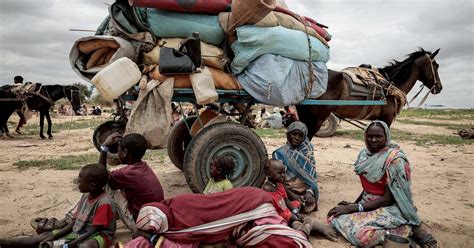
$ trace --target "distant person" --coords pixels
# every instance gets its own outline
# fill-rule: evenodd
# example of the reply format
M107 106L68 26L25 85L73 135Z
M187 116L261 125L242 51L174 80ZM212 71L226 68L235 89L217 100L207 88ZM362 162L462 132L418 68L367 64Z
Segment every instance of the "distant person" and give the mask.
M21 134L22 134L21 128L22 130L22 128L27 122L25 115L20 111L18 111L16 112L20 119L17 127L15 131L16 133ZM22 76L18 75L14 77L14 85L23 85L23 80L24 80Z
M277 107L276 106L273 110L273 114L265 118L261 125L262 128L269 127L274 129L278 129L283 127L282 119L282 115L280 113L280 109Z
M270 113L267 112L265 107L262 107L260 111L259 110L256 116L255 122L256 126L261 127L262 123L263 123L264 119L270 116Z
M82 107L81 107L83 110L84 111L84 115L87 115L88 111L88 109L86 105L84 103Z
M96 108L96 106L92 106L92 108L91 115L95 115L100 116L102 114L102 110L97 106Z
M284 106L285 114L284 112L283 119L283 123L284 127L287 127L292 123L299 120L298 119L296 112L293 110L288 106Z
M67 114L67 110L64 104L61 104L58 110L58 114L65 115Z

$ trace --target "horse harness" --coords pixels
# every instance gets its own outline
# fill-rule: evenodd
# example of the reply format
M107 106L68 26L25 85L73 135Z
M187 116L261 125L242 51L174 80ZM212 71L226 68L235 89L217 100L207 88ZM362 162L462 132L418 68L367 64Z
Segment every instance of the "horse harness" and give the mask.
M418 107L422 106L427 99L429 95L432 91L439 83L436 78L436 75L434 69L433 63L434 59L433 59L427 54L425 55L427 56L430 63L430 68L432 73L433 79L434 80L433 85L422 99L418 105L417 107ZM420 87L420 89L412 98L408 103L408 105L414 101L418 96L424 88L425 86L423 83Z
M44 85L40 84L40 88L39 86L38 90L26 92L26 94L31 95L37 96L46 101L51 105L54 105L55 103L51 98L47 89L45 87L44 91L46 92L46 96L42 94L41 95L41 91L43 86Z
M405 93L400 90L377 70L363 67L349 67L342 70L344 79L347 83L349 89L349 93L351 96L362 97L366 97L366 100L385 99L387 95L394 96L397 112L400 112L402 108L407 102ZM360 113L355 119L364 119L369 116L370 116L374 108L368 108L371 106L365 105Z

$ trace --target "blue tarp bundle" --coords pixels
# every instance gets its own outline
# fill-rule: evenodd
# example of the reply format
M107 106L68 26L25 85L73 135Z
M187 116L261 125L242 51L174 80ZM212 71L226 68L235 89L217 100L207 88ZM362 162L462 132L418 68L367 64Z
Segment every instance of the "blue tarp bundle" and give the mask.
M191 14L159 10L157 9L148 8L143 10L146 18L147 25L156 36L162 38L185 38L191 35L192 32L199 32L202 41L215 45L221 44L224 40L225 34L219 23L217 16L198 14Z
M280 106L284 106L297 104L305 99L305 90L309 80L309 62L290 59L282 56L270 54L265 54L253 61L242 73L237 75L238 80L244 89L253 97L260 102L271 105ZM312 62L314 79L310 98L317 98L323 94L327 88L328 74L326 64L322 62Z
M266 54L274 54L297 60L307 60L309 56L308 41L307 35L303 32L282 27L276 27L264 28L250 25L240 27L236 29L238 39L233 43L231 47L235 55L231 65L232 73L239 74L254 60L261 55ZM325 62L329 61L329 47L326 46L317 39L309 35L312 49L311 51L312 61Z

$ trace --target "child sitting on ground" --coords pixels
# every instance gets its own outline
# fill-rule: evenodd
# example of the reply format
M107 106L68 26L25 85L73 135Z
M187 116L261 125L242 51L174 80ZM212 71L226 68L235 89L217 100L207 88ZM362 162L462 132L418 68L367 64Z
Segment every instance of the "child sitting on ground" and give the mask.
M206 187L203 192L204 194L208 194L220 192L233 188L232 182L229 179L234 171L235 164L231 158L227 156L219 156L212 159L210 165L210 173L211 177Z
M269 159L265 165L264 170L267 178L262 188L264 190L268 192L272 196L273 200L273 204L279 215L287 221L291 227L293 222L298 220L302 222L302 219L299 215L299 201L290 202L285 188L283 183L284 181L286 168L281 161L273 159Z
M62 247L76 247L79 245L82 247L109 247L112 243L112 239L115 233L116 225L115 218L115 210L113 202L110 196L105 192L104 187L107 183L108 175L107 171L102 165L96 164L89 164L81 168L78 179L78 189L83 194L73 213L72 219L63 229L45 232L33 237L20 237L4 240L0 239L0 247L5 248L12 247L16 248L23 247L51 247L54 240L61 240L67 243Z
M125 198L119 202L114 195L114 199L119 208L119 217L124 221L128 228L134 232L136 231L134 220L136 220L139 211L142 205L153 202L158 202L164 200L164 193L160 181L147 163L141 160L147 149L147 140L140 134L134 133L126 135L122 137L119 133L112 133L102 145L99 163L106 167L107 154L110 149L118 149L118 157L121 163L127 166L110 172L108 185L114 190L119 190L124 194Z
M313 219L309 217L302 218L299 214L300 201L290 201L288 198L287 192L284 186L285 173L286 169L282 161L274 159L269 159L265 165L264 169L267 179L262 187L262 189L268 192L273 197L273 204L279 215L286 220L290 227L304 232L308 237L313 230L323 235L328 239L332 241L337 241L337 232L327 224Z

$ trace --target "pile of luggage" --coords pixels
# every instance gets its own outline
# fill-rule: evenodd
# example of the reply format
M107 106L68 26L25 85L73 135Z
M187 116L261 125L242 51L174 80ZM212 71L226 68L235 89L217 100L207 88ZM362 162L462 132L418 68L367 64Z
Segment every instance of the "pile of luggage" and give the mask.
M328 42L331 37L326 30L327 27L308 17L301 16L291 12L283 1L269 0L199 0L189 1L167 0L118 0L109 7L109 15L98 28L95 35L81 38L75 42L70 53L70 60L73 70L86 81L93 83L105 99L115 99L141 80L163 82L172 77L174 88L193 88L200 104L209 103L218 100L214 89L244 89L260 102L278 106L295 104L306 98L316 98L325 92L327 83L327 69L325 64L329 59L329 49Z

